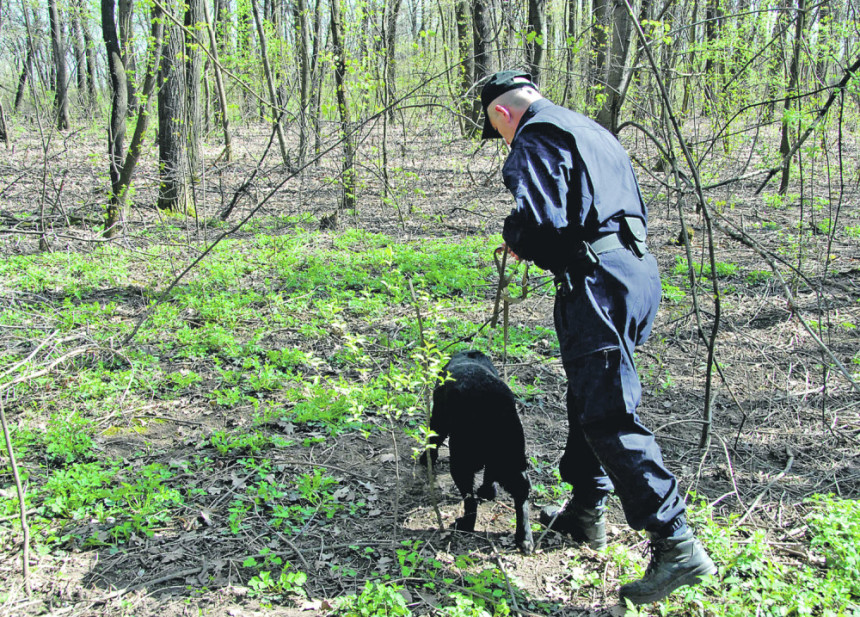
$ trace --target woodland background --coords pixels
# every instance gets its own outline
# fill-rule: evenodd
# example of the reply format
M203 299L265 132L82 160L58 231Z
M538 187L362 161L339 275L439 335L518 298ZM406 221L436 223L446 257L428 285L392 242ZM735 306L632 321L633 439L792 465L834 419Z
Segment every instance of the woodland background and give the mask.
M157 0L0 0L0 395L4 439L0 464L0 614L151 615L175 614L524 615L852 615L860 613L860 415L860 216L858 212L860 88L857 7L852 1L444 0L191 0L186 4ZM506 146L478 140L480 84L490 73L507 68L528 69L549 99L591 116L615 133L631 154L649 210L649 246L660 262L664 300L651 340L637 355L645 391L642 412L687 495L691 519L720 568L719 578L641 610L617 605L616 587L643 572L645 540L625 526L618 501L611 502L610 548L597 554L537 528L538 553L519 556L511 540L513 514L506 495L482 506L478 534L466 536L443 530L461 508L444 463L431 484L413 459L426 438L428 398L441 365L456 350L475 346L490 353L517 394L529 445L534 507L563 502L569 492L554 469L565 439L564 380L551 321L552 288L547 273L494 259L502 220L512 206L499 176Z

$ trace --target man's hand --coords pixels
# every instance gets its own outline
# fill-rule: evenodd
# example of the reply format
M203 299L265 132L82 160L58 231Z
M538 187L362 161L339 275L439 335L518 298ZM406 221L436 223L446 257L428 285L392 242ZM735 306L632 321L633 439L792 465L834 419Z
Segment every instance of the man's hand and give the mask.
M506 252L506 253L516 261L520 261L522 259L505 243L504 243L495 250L495 255L499 256Z

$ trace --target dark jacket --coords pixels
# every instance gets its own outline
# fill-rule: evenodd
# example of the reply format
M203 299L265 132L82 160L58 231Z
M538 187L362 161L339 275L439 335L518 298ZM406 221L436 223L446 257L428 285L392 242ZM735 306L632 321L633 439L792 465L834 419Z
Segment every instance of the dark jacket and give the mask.
M516 207L505 220L503 234L505 241L517 255L557 274L572 264L581 240L590 241L604 234L619 231L620 218L634 215L646 223L647 213L630 160L625 150L611 133L587 117L552 103L544 98L531 104L521 120L502 171L505 184L516 200Z

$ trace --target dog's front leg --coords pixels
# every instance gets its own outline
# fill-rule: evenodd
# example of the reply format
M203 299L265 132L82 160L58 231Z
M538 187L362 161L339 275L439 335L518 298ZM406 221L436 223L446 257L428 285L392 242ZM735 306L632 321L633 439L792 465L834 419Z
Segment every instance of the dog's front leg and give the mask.
M477 518L477 508L478 500L474 495L470 494L464 498L464 515L456 519L455 522L451 528L459 531L474 532Z

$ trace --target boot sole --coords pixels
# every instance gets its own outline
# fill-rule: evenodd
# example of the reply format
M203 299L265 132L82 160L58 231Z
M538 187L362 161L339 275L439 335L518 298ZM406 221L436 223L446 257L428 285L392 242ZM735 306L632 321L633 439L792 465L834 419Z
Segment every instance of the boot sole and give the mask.
M623 586L619 593L622 600L627 599L633 603L639 605L659 601L681 587L699 584L705 576L718 573L717 567L712 563L706 563L701 565L697 568L673 580L659 592L639 595L624 593Z

